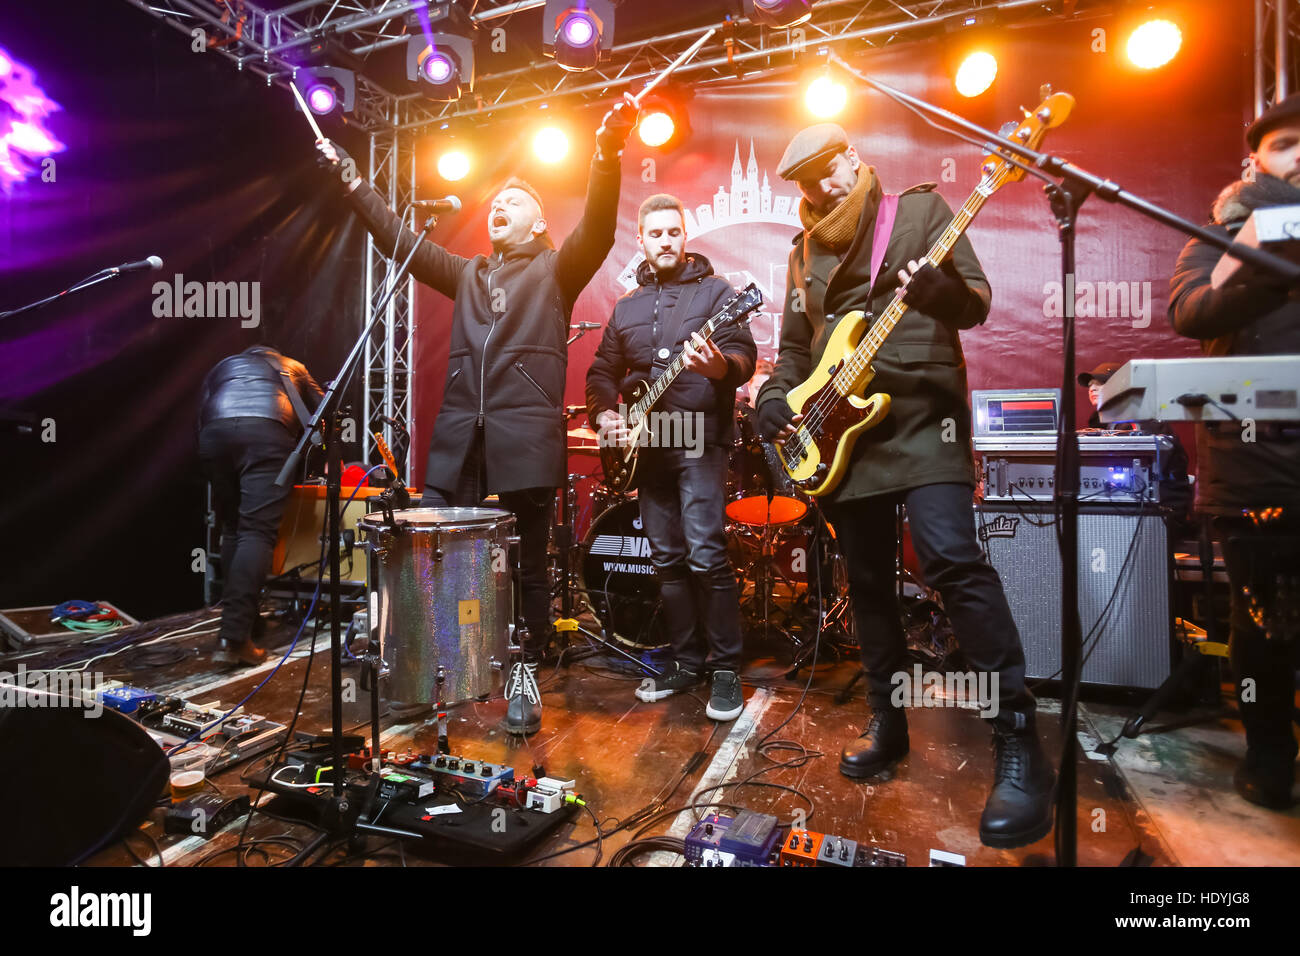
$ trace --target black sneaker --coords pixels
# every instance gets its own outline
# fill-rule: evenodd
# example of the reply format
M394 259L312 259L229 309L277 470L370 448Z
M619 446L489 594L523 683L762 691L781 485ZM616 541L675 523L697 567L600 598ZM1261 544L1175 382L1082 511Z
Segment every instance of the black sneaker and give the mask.
M661 676L645 678L635 692L636 698L644 702L655 702L679 692L688 690L698 685L701 681L700 675L693 671L682 668L678 662L673 661Z
M267 654L265 650L255 645L250 639L237 643L231 643L224 640L219 641L218 648L212 656L214 662L246 666L258 666L265 661Z
M710 699L706 708L707 717L717 721L730 721L738 717L743 712L744 702L740 680L736 672L728 670L718 670L713 673Z
M517 735L531 735L540 729L542 718L542 704L540 698L540 690L536 681L537 664L533 662L516 662L512 668L505 692L508 704L505 725L507 733Z

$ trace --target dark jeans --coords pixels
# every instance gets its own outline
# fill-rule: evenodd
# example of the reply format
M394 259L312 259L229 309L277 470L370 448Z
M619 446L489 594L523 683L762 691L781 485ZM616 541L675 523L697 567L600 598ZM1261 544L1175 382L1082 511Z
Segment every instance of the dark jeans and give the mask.
M976 536L971 486L955 483L940 483L913 488L896 495L882 495L824 507L846 560L862 662L868 678L868 698L873 708L888 707L894 673L908 670L906 643L897 598L896 569L897 538L896 505L900 501L906 506L912 541L927 583L939 591L957 641L970 666L977 672L998 673L999 709L1029 713L1036 703L1025 685L1024 650L999 578L981 550Z
M662 604L676 660L683 668L702 673L706 663L714 670L738 670L742 659L738 586L726 547L724 520L727 455L723 448L705 447L697 457L689 457L686 449L648 448L641 450L638 471L640 475L639 508L652 559L660 579Z
M556 488L533 488L499 494L500 507L515 514L515 529L520 539L522 614L529 633L522 646L524 659L532 663L540 660L548 643L552 626L550 583L548 565L549 534L553 520ZM453 491L426 487L419 503L420 507L480 507L488 494L482 434L480 430L467 455L461 474L459 487Z
M214 420L203 426L198 434L199 455L203 472L212 485L216 513L221 531L222 607L220 638L230 643L240 643L250 638L258 612L259 595L270 567L279 527L291 488L275 486L275 480L296 443L292 434L280 422L265 418L243 417Z
M1229 653L1236 694L1249 750L1295 759L1297 744L1292 726L1295 706L1296 670L1300 663L1300 641L1271 638L1250 618L1248 598L1241 592L1244 585L1258 594L1267 590L1280 574L1295 577L1300 571L1295 560L1297 528L1290 528L1289 536L1257 533L1248 519L1215 518L1214 531L1221 542L1231 591L1230 617L1231 627ZM1253 698L1247 700L1242 680L1253 680Z

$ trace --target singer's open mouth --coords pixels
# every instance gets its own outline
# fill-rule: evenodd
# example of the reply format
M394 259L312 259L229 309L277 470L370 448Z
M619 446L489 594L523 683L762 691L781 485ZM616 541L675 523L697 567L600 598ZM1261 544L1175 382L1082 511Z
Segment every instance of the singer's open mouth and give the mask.
M499 213L492 216L491 225L494 227L508 227L510 223L509 218L503 214Z

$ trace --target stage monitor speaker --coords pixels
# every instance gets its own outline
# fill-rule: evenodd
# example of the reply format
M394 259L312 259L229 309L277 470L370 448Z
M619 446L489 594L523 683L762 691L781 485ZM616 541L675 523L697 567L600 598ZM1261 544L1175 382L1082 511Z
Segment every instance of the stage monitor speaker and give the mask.
M112 710L93 711L70 703L54 695L40 694L42 706L34 706L36 694L10 686L1 688L6 698L0 709L0 753L5 756L4 781L0 788L0 819L8 821L6 837L0 841L0 866L67 866L79 864L118 839L144 819L167 786L169 763L160 746L135 722Z
M1134 688L1156 688L1170 675L1172 664L1172 560L1164 518L1147 511L1110 508L1085 511L1079 514L1079 604L1083 638L1083 683ZM1050 504L992 505L986 503L976 507L977 534L994 568L999 572L1024 647L1028 679L1060 679L1061 574L1056 528Z

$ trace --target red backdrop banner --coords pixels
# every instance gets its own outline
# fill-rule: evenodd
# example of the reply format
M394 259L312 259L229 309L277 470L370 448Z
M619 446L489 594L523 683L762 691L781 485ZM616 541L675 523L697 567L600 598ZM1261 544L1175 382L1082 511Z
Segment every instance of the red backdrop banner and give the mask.
M864 72L994 129L1038 103L1041 83L1076 96L1074 113L1043 146L1194 222L1204 222L1216 193L1242 173L1251 97L1250 4L1238 1L1191 5L1183 22L1183 47L1177 59L1161 70L1145 73L1125 64L1123 23L1114 16L1005 29L989 47L1000 62L994 87L976 99L963 99L952 87L953 58L961 48L938 40L882 49L859 62ZM761 355L775 355L790 243L799 230L796 188L776 177L775 166L794 131L813 122L802 103L803 80L788 74L700 88L690 102L691 138L670 153L651 151L634 138L625 153L619 229L614 249L577 304L573 321L607 322L614 302L629 286L639 255L635 242L637 206L652 193L672 192L688 209L688 248L702 253L736 286L755 280L769 303L751 326ZM1057 228L1038 180L1031 179L1005 187L988 204L968 233L993 287L993 306L986 325L962 335L971 388L1056 386L1060 382L1062 293ZM1166 317L1169 275L1186 238L1129 210L1092 198L1081 212L1077 250L1078 368L1136 357L1171 357L1197 354L1196 342L1174 336ZM499 125L456 142L474 154L477 166L468 181L442 184L433 169L446 138L432 137L420 147L421 196L457 191L466 202L463 213L440 224L433 238L465 256L487 251L487 202L507 175L522 175L542 193L553 237L562 240L579 216L597 113L553 116L539 110L526 122ZM836 119L891 193L930 180L953 208L960 206L980 179L981 152L932 128L901 106L850 81L849 107ZM436 415L446 366L449 302L423 287L416 296L415 479L423 479L423 457ZM574 146L565 162L545 167L531 155L531 134L545 120L567 127ZM566 402L582 404L586 371L600 336L591 332L571 346Z

